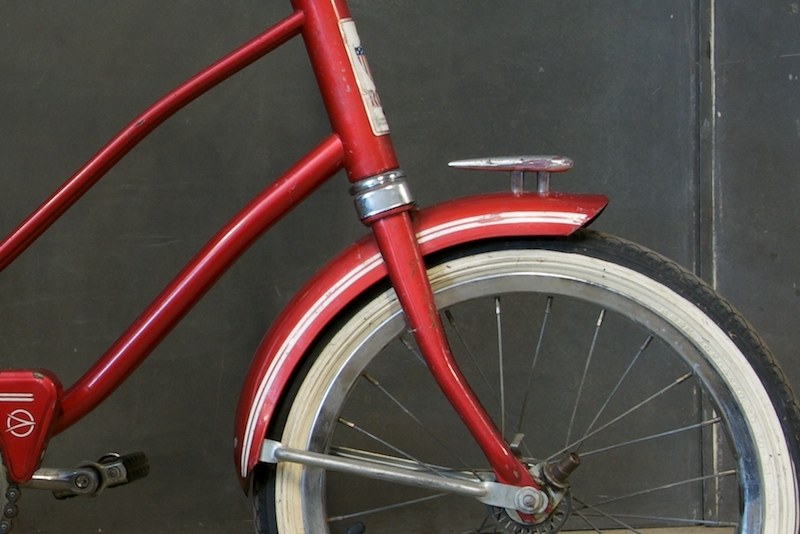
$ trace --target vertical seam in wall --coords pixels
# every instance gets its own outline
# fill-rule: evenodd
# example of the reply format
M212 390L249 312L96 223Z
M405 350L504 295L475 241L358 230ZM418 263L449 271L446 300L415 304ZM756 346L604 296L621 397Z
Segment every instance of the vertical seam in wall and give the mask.
M696 190L695 207L696 211L695 224L695 271L709 283L716 288L718 270L717 259L719 216L719 185L717 177L717 112L716 47L716 0L699 0L693 5L697 9L696 92L697 157L695 182ZM718 472L723 458L722 437L717 424L701 432L699 437L701 448L700 460L703 472ZM713 520L719 517L721 505L718 488L719 480L714 480L701 491L700 514L704 519ZM716 417L716 411L706 395L700 394L698 398L698 415L703 419Z
M716 75L716 0L710 0L709 29L709 67L711 99L710 120L711 125L710 138L710 196L709 200L710 206L709 220L710 230L710 253L709 282L716 290L717 286L717 271L718 267L717 256L718 251L717 240L718 207L717 203L718 197L717 165L716 152L717 146L716 142L717 98Z
M697 12L696 88L697 100L696 104L697 154L695 184L695 252L694 267L696 273L715 288L717 283L717 234L719 218L716 139L717 119L716 52L716 0L701 0L694 5Z

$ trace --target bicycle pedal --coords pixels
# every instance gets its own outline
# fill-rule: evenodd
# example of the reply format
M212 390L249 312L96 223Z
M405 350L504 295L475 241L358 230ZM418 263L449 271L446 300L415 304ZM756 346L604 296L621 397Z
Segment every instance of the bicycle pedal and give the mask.
M149 462L144 452L136 452L131 454L121 455L114 453L105 455L96 462L85 462L74 468L41 468L35 472L30 481L24 484L24 488L50 490L57 499L64 499L79 496L94 496L106 489L128 484L145 477L149 472Z
M135 452L124 455L110 454L105 456L98 460L98 464L119 467L120 465L124 468L126 481L116 485L119 485L130 483L145 477L149 474L149 460L144 452Z

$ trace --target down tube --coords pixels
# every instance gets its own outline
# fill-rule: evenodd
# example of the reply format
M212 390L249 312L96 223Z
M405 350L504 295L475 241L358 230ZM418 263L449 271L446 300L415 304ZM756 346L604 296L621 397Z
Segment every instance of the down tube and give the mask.
M259 236L321 184L342 168L343 150L341 142L336 135L331 135L249 203L222 229L208 243L106 352L89 371L65 392L62 404L62 413L57 423L55 432L59 433L78 421L112 393L138 366L212 285Z

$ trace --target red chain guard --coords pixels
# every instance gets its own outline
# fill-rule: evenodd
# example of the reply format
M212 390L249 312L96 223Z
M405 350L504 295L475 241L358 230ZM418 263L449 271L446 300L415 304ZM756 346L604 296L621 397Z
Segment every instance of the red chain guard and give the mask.
M0 372L0 447L8 474L11 481L18 484L28 481L39 466L51 433L51 427L60 405L62 387L57 378L47 371L12 370Z

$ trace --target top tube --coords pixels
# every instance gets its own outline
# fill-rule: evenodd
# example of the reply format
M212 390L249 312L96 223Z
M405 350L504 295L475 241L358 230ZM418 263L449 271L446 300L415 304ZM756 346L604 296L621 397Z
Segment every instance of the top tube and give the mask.
M118 162L143 139L167 119L196 98L300 33L303 37L335 135L339 136L344 148L344 165L352 182L398 168L397 160L375 88L358 35L344 0L294 0L295 12L171 91L133 120L77 171L48 199L0 243L0 272L10 264L89 190Z
M197 74L164 96L138 116L118 133L74 174L48 199L0 243L0 272L9 265L73 205L142 140L171 116L201 95L289 40L300 32L304 19L302 13L296 12Z

